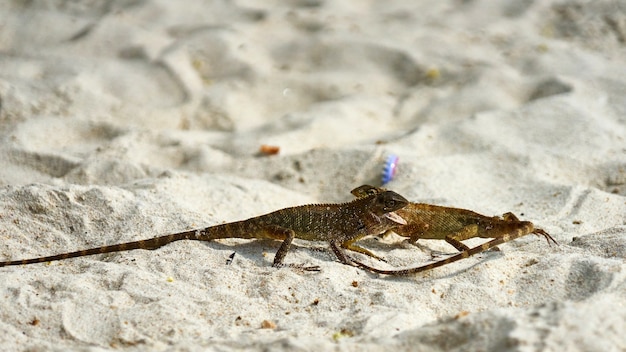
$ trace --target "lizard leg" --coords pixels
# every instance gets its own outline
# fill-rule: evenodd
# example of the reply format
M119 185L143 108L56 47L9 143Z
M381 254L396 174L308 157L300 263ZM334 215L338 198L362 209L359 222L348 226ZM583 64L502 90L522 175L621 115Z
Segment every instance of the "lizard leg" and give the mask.
M448 235L445 237L445 241L457 249L460 252L467 251L471 249L460 241L475 237L478 231L478 225L469 225L451 235Z
M353 241L348 241L341 243L341 247L360 253L364 254L380 261L386 262L387 261L383 258L376 255L370 251L362 247L355 244L354 245L355 240L351 240Z
M417 220L413 217L407 217L408 224L393 229L391 230L403 237L408 237L408 243L415 245L418 239L422 238L424 234L429 228L429 224L419 220Z
M502 215L503 220L511 222L520 222L520 221L513 213L509 212L506 213Z
M539 228L535 228L532 233L539 236L544 236L550 246L551 242L557 245L558 245L557 241L545 231L544 230Z
M345 252L339 245L337 240L331 240L330 242L330 246L332 250L338 258L340 262L347 265L351 265L352 261L346 256Z
M348 265L353 265L351 260L346 254L343 248L349 249L372 257L379 260L386 262L384 259L375 255L366 249L362 248L362 247L351 244L345 243L347 242L340 243L336 240L330 240L330 246L333 251L341 263Z
M542 229L538 228L532 228L534 230L530 232L532 233L539 236L543 236L547 241L550 246L551 242L557 245L559 244L547 233L547 232ZM520 221L513 213L509 212L506 213L502 215L502 217L505 221L516 222L520 222Z
M309 266L297 265L291 264L287 265L283 263L284 259L290 248L292 242L295 237L295 232L291 229L286 228L278 226L272 226L264 230L270 235L268 237L278 240L282 240L281 245L277 251L272 266L279 268L282 267L287 266L308 271L320 271L319 266Z
M293 230L278 226L274 226L264 229L269 233L271 238L283 241L278 249L274 258L274 262L272 265L276 267L280 267L283 266L283 261L285 257L289 251L289 247L291 247L291 243L296 236L296 234Z
M352 265L352 260L349 259L345 252L343 248L349 249L372 257L379 260L386 262L383 258L377 256L368 250L356 245L352 244L352 242L346 242L340 243L336 240L330 240L330 246L333 251L341 263L348 265Z

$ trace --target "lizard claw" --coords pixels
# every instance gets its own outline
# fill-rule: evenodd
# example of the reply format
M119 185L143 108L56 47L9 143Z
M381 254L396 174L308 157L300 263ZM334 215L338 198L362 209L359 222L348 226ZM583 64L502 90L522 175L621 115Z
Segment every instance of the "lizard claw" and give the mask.
M551 242L555 244L556 245L558 245L558 242L544 230L536 227L532 233L538 236L542 236L545 238L549 245L551 245Z

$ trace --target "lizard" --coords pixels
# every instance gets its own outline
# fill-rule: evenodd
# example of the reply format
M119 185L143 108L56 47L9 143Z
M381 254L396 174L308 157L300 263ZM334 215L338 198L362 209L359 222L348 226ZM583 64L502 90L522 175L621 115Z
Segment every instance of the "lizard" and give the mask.
M498 245L532 233L539 236L543 236L549 244L559 244L545 230L535 227L531 221L521 221L512 213L508 212L500 216L487 216L465 209L440 206L421 203L410 202L407 206L397 210L395 213L406 221L406 224L389 224L386 233L393 231L400 236L407 237L409 243L415 244L418 239L442 239L457 249L460 253L442 260L414 268L395 270L383 270L374 268L352 259L351 261L359 267L380 274L403 276L425 271L457 261L492 248ZM364 197L385 192L386 189L363 185L350 192L357 197ZM471 249L460 241L476 237L494 239Z
M273 212L248 219L165 235L148 239L103 246L71 252L34 258L0 262L0 267L48 262L78 257L139 249L154 250L175 241L184 240L192 240L207 241L228 238L255 239L269 239L283 241L274 257L273 267L284 267L283 261L294 238L312 241L327 241L340 262L350 265L350 260L343 249L355 251L378 259L382 259L354 242L368 235L376 235L404 221L393 212L409 204L406 199L393 191L381 190L345 203L303 205L281 209ZM301 267L308 271L319 271L319 267Z

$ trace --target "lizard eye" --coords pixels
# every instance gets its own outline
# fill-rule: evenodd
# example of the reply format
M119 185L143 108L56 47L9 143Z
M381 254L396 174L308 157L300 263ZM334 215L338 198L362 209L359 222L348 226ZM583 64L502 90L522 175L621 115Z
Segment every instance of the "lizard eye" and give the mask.
M387 200L384 205L386 209L391 209L395 208L396 205L396 201L394 200Z
M389 212L394 211L409 203L403 197L393 192L387 191L387 192L376 198L376 207L381 211L385 212Z

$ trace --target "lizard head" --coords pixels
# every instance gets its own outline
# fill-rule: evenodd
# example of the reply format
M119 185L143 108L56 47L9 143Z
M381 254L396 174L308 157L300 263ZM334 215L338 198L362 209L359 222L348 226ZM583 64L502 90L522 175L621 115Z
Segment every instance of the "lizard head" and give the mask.
M372 212L378 215L393 212L404 207L410 203L402 196L392 191L386 190L381 191L368 196L372 198Z
M372 198L373 204L371 211L378 216L383 216L388 219L397 224L406 225L406 221L402 217L395 213L395 211L404 207L410 203L402 196L392 191L387 190L383 188L366 185L362 185L352 190L351 193L358 198Z
M409 203L404 197L392 191L381 189L377 189L376 191L359 197L359 200L367 202L367 211L377 219L376 224L370 227L370 234L379 234L391 228L397 227L399 225L406 225L407 223L402 217L394 212L408 205Z

